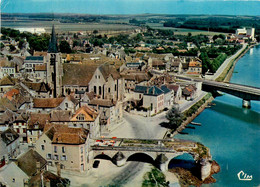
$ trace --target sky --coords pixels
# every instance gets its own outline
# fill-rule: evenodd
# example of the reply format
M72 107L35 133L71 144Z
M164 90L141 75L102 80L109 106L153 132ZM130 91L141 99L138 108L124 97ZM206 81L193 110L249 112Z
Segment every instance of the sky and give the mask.
M147 13L170 14L198 14L221 15L260 15L260 0L1 0L1 12L6 13L73 13L96 14L102 15L107 14L142 14Z

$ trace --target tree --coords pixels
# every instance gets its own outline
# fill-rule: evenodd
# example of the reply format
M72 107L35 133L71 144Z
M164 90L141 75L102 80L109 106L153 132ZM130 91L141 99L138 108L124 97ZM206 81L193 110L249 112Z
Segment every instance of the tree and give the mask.
M15 46L11 45L10 46L9 45L10 49L11 52L15 50L16 49Z
M169 128L172 129L177 129L182 123L183 119L183 115L177 107L173 106L171 110L168 111L166 115L166 119L169 120Z
M72 51L68 42L64 40L65 41L61 41L59 46L61 54L62 53L71 53Z
M93 33L94 34L96 35L98 32L98 30L94 30Z

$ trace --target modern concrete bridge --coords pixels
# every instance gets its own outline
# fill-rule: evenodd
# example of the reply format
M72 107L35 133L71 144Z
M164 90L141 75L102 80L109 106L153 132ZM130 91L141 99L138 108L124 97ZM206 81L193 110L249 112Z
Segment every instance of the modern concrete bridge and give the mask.
M243 107L250 108L250 102L251 100L255 100L260 101L260 88L258 87L254 87L245 85L230 83L226 83L214 81L206 80L195 78L191 78L177 75L176 78L181 79L187 81L193 81L202 82L202 90L205 91L209 92L216 91L221 91L235 96L243 99Z
M165 139L153 139L149 140L145 139L111 139L107 138L105 139L101 139L95 140L94 146L91 146L93 159L103 159L110 160L118 166L122 166L128 161L138 161L150 163L164 171L168 170L168 165L171 160L175 157L186 153L191 155L194 159L197 164L201 166L201 175L202 181L210 175L212 157L211 157L209 149L203 145L199 143L191 141L176 139L167 140Z
M260 101L260 88L243 85L231 83L225 83L213 81L203 80L202 83L202 90L209 91L216 90L224 92L235 96L243 99L243 107L245 107L250 108L250 101L252 100L256 100Z

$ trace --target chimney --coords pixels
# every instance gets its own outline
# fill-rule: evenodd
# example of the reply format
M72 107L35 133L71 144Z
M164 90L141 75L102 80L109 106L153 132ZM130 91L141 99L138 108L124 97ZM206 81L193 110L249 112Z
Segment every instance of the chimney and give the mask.
M61 166L59 162L56 164L57 169L57 173L58 177L61 177Z

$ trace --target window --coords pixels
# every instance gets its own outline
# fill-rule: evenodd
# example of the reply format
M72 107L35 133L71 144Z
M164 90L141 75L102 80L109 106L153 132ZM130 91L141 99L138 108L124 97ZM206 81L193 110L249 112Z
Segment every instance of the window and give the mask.
M65 103L65 107L68 108L68 103Z
M81 162L83 162L83 154L81 157Z
M100 75L99 74L98 79L100 79Z
M84 121L85 119L85 118L84 114L79 114L76 118L80 121Z
M108 93L110 93L110 88L108 88Z
M18 127L17 129L17 133L20 133L20 129Z
M94 92L96 95L96 86L94 86Z
M67 159L66 155L62 155L61 158L61 160L67 160Z
M63 145L62 149L62 153L65 153L65 147Z
M83 147L81 147L81 155L83 152Z
M23 133L26 133L26 128L23 128Z
M52 156L49 152L47 155L47 159L51 159L52 157Z
M100 85L99 87L99 94L100 96L102 92L101 87Z
M117 85L115 83L115 92L117 89Z
M54 152L57 153L57 146L54 146Z
M55 160L59 160L59 156L58 155L54 155L54 158Z
M44 150L45 150L45 146L43 145L41 145L41 149Z

